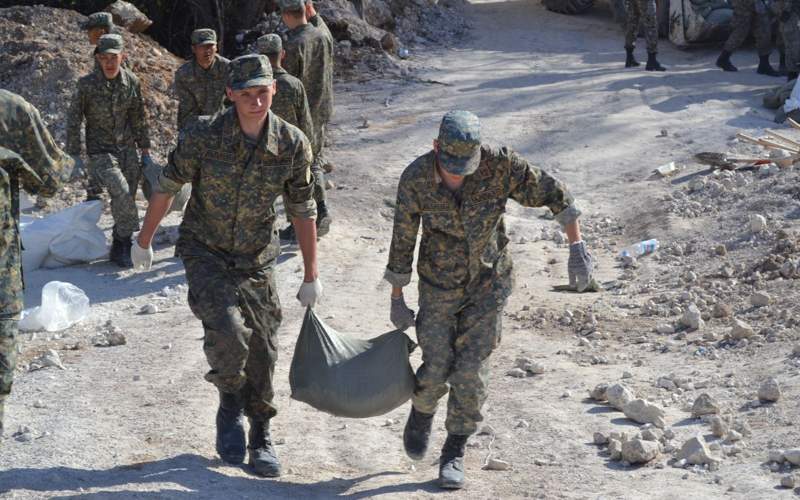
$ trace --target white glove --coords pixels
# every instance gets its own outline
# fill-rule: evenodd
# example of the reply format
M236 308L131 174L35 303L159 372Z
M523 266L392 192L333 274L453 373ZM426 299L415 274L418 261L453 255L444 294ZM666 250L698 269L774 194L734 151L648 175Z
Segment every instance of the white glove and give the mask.
M322 297L323 291L323 287L320 279L318 278L311 282L303 282L296 297L303 307L314 307L319 299Z
M131 249L131 259L133 263L134 271L150 271L154 255L153 251L151 246L145 249L141 247L136 239L134 239Z

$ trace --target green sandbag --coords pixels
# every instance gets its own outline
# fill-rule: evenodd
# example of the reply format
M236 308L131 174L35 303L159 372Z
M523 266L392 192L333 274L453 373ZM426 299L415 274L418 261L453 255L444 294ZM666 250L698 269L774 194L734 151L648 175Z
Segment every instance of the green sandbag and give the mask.
M364 418L382 415L398 407L410 399L415 387L415 378L409 360L409 354L416 346L404 332L392 331L368 340L338 332L323 323L309 307L306 312L300 334L297 341L289 375L292 398L306 403L319 410L341 417Z

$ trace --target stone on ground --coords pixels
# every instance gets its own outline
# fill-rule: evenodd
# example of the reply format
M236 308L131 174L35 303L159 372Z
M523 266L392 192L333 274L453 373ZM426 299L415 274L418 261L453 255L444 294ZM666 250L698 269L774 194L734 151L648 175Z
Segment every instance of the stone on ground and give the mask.
M623 411L627 418L643 424L652 424L659 428L663 429L666 425L665 418L665 412L658 406L643 399L637 399L629 402L625 405Z
M684 443L676 458L679 460L686 460L686 463L693 465L709 465L719 461L719 458L713 456L706 442L702 436L698 434Z
M721 411L717 401L707 393L704 393L696 398L692 408L692 415L696 418L705 415L710 415L717 414Z
M621 455L623 460L632 464L642 463L646 463L656 458L660 451L660 445L658 442L642 440L643 439L634 439L624 442L622 445Z
M623 412L626 404L635 399L634 395L631 390L622 384L614 384L607 389L606 394L608 402L611 406Z
M766 402L775 402L779 400L781 396L781 391L779 383L774 377L770 377L761 384L758 393L759 400Z

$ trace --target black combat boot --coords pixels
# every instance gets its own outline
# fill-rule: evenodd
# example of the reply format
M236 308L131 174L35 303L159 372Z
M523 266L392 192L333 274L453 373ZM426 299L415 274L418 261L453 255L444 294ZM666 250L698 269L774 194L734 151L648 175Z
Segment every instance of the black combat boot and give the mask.
M798 72L794 71L791 71L787 72L787 82L790 81L794 80L798 78Z
M279 237L282 242L288 244L293 245L297 244L297 239L293 224L289 224L286 228L279 230Z
M280 465L272 443L269 428L269 420L262 420L250 419L249 441L248 445L249 457L249 463L253 468L255 473L263 477L279 477L281 473Z
M739 70L731 63L730 59L731 53L727 51L723 50L719 56L716 62L716 66L720 67L724 71L735 72Z
M316 221L317 233L317 237L322 237L328 234L332 222L332 218L327 208L325 201L320 201L317 205L317 217Z
M646 66L646 71L666 71L665 67L661 66L656 57L658 53L652 52L648 52L648 58Z
M442 453L440 459L440 467L438 484L441 488L448 489L459 489L463 487L465 482L463 457L465 452L465 447L469 436L461 435L448 434L447 438L442 449Z
M625 67L628 68L635 67L639 67L640 63L634 59L634 48L630 47L626 47L626 58Z
M425 414L418 411L412 406L404 431L403 438L404 449L409 457L415 460L422 460L427 450L430 436L434 414Z
M759 65L757 69L757 73L769 76L773 76L776 77L781 76L779 72L774 69L771 65L769 61L769 55L763 55L759 57Z
M220 401L216 419L216 449L219 456L226 462L232 464L241 464L244 460L246 447L243 412L243 406L238 395L220 392Z

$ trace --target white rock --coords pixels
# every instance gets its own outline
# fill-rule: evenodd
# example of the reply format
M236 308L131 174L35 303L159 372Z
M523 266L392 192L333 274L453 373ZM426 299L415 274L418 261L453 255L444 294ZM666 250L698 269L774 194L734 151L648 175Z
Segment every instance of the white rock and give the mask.
M794 475L790 474L786 475L781 478L781 486L785 488L794 488L796 484L796 480Z
M513 368L506 373L506 375L516 378L524 378L527 376L527 372L524 370L520 368Z
M738 319L733 319L730 334L731 337L736 340L746 339L751 337L755 335L753 328L747 323L743 321Z
M681 318L680 323L691 331L694 331L700 329L704 326L704 321L702 318L702 314L696 304L690 304Z
M713 415L709 421L711 428L712 434L716 437L722 438L728 431L728 427L724 420L718 415Z
M762 307L766 306L770 304L772 300L770 295L762 291L760 291L755 293L750 297L750 301L752 305L758 307Z
M600 432L595 432L593 436L593 440L594 444L599 445L603 445L607 444L609 440L607 436Z
M664 436L664 432L657 428L649 428L651 429L646 429L642 431L642 439L649 441L661 441Z
M662 376L657 379L656 383L656 387L665 389L669 391L673 391L678 388L676 385L670 378Z
M626 417L639 423L646 424L650 423L662 429L666 426L665 417L665 412L658 406L643 399L637 399L629 402L625 405L623 411Z
M740 441L742 439L742 435L738 432L734 430L730 430L725 437L726 438L726 442L731 443Z
M625 442L622 445L621 455L623 460L631 464L642 463L646 463L656 458L660 451L660 443L652 441L647 441L640 439L634 439Z
M749 220L750 232L754 233L759 233L763 231L767 228L767 222L764 216L757 214L751 214Z
M623 412L626 404L635 399L633 392L622 384L614 384L607 389L606 394L608 402L611 406Z
M29 370L33 371L49 367L55 367L65 371L65 368L58 353L54 350L50 349L32 361L31 361Z
M589 397L596 401L602 402L607 401L607 396L608 384L602 383L597 385L594 389L589 392Z
M620 460L622 456L622 443L615 439L609 439L608 446L608 451L610 455L611 460Z
M766 402L775 402L779 400L781 396L781 390L778 382L775 378L771 377L763 382L758 391L759 400Z
M707 393L704 393L697 397L692 406L692 414L695 418L707 415L717 414L721 411L717 401Z
M784 450L769 450L768 455L767 462L773 462L782 463L785 459Z
M660 324L656 326L656 331L657 333L666 335L675 333L675 328L674 326L670 324L664 323L665 324Z
M785 450L783 454L786 461L794 465L800 465L800 449L791 449L789 450Z
M678 460L685 459L687 464L696 465L709 465L720 460L714 456L713 456L701 434L699 434L685 442L677 456Z
M478 435L485 435L494 436L496 433L495 429L489 424L485 424L487 425L483 425L478 433Z
M154 304L150 303L145 305L140 309L140 314L148 315L155 314L159 312L158 307Z
M488 470L499 471L503 471L508 470L512 467L510 463L506 461L494 458L490 458L484 466L483 469Z
M781 276L786 279L790 279L796 274L797 270L797 265L793 262L787 259L782 265L780 271Z

